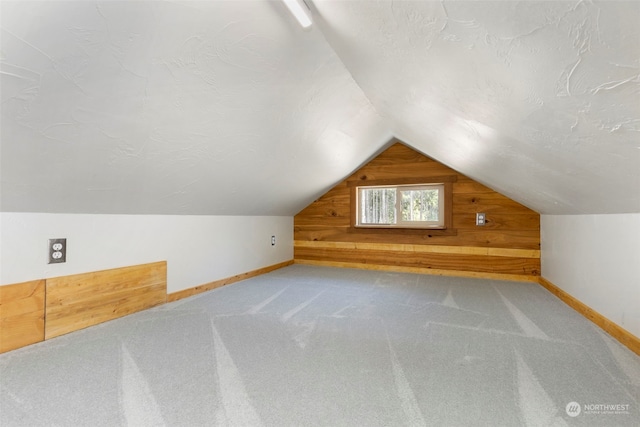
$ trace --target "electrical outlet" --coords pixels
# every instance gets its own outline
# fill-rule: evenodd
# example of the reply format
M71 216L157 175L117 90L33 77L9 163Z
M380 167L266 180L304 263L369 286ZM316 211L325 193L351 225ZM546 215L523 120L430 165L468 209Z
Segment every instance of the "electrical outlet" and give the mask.
M484 213L477 213L476 216L476 225L479 226L484 226L486 223L486 214Z
M64 239L49 239L49 264L58 263L62 263L66 262L66 249L67 247L66 242L66 238Z
M275 235L273 236L271 236L271 245L274 246L275 246L276 242L276 238Z

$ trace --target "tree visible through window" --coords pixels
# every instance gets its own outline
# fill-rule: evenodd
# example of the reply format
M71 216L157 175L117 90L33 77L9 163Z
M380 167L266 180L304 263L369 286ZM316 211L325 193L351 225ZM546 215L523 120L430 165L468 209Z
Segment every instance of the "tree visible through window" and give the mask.
M364 224L396 224L396 188L374 188L366 189L361 189L361 205L362 209L361 216L361 222Z
M422 185L388 186L358 187L358 211L357 226L379 227L381 226L392 227L417 228L442 228L444 224L444 184L426 184Z
M401 205L402 221L416 221L421 222L428 221L433 221L437 222L439 219L439 188L433 189L418 189L404 190L400 189L400 193L402 197Z

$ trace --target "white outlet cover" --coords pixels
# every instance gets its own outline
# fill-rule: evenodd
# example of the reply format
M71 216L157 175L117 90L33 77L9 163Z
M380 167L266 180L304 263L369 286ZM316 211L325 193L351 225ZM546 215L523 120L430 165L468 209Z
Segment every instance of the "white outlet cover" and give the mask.
M486 217L485 213L477 213L476 216L476 225L481 226L481 225L485 225L486 221Z

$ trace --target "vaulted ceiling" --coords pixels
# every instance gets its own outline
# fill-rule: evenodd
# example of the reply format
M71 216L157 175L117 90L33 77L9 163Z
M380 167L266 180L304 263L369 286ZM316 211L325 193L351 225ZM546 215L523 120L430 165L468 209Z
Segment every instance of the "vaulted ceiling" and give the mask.
M420 1L359 1L313 0L310 4L314 25L303 31L279 0L215 1L1 1L1 29L1 210L23 212L248 215L293 215L384 148L395 137L426 154L542 213L560 214L640 212L640 2Z

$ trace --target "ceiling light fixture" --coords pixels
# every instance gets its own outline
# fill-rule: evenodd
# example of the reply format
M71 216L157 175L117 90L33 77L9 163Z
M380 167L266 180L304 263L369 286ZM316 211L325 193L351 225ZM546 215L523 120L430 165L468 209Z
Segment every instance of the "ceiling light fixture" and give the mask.
M307 7L301 5L300 0L283 0L283 1L289 10L294 16L303 28L307 28L311 26L312 23L311 18L305 9Z

